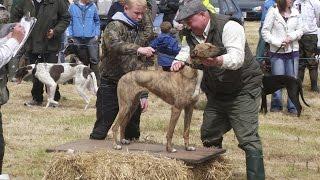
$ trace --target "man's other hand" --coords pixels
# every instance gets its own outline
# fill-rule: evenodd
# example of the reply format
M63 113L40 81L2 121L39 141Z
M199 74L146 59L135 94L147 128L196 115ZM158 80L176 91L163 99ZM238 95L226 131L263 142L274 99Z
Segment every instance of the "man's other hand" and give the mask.
M17 23L14 28L12 32L12 33L11 37L16 39L20 44L24 38L25 34L25 30L23 26L19 23Z
M54 36L54 32L53 29L49 29L49 31L47 33L47 38L50 39Z
M140 47L140 49L139 47L137 51L139 55L140 54L147 56L145 57L151 57L155 51L152 47Z
M176 71L174 72L178 71L185 65L184 62L180 61L173 61L170 69L172 71Z

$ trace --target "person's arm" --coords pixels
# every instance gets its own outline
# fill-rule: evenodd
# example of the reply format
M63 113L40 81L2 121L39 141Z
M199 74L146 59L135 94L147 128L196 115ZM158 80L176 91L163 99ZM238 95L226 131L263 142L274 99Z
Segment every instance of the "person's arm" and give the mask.
M95 27L95 36L98 37L99 37L101 32L100 31L100 19L98 14L98 10L96 6L97 5L93 5L95 6L95 11L94 15L93 19L94 17Z
M68 10L68 3L67 3L62 0L58 0L59 5L58 8L58 22L53 29L53 34L56 35L60 35L65 32L66 28L69 26L70 22L70 14Z
M245 53L245 45L246 41L244 28L238 23L234 21L230 21L225 24L225 25L223 29L222 38L222 42L227 51L227 53L221 56L222 58L222 63L221 68L234 70L238 69L243 65Z
M15 51L19 46L19 42L14 38L9 38L5 43L0 45L0 68L8 63L12 57Z
M67 29L68 38L69 37L73 37L73 33L74 35L73 30L73 26L74 26L72 14L73 10L73 4L71 4L68 11L69 11L70 17L71 15L70 22L70 23Z
M8 38L8 40L0 44L0 68L9 62L12 57L19 47L19 45L22 41L25 35L25 30L19 23L14 27L13 32L12 32L4 38Z
M301 18L298 18L297 21L297 26L295 30L296 31L293 31L289 33L288 34L287 36L289 37L290 41L294 41L300 39L302 37L303 33L303 21L302 23Z
M120 22L118 21L112 21L107 25L106 30L104 33L104 35L103 39L107 47L108 48L116 54L123 55L139 55L141 54L149 57L150 56L152 55L154 51L153 48L149 47L142 47L136 44L127 42L121 39L121 34L125 33L125 29L122 28Z
M320 28L320 1L319 0L315 0L315 4L314 2L315 6L315 12L316 20L318 28Z
M264 40L268 43L274 45L278 47L280 47L282 44L283 39L281 39L274 37L271 33L271 31L273 27L275 16L274 14L275 8L270 8L266 16L263 26L261 30L261 34Z

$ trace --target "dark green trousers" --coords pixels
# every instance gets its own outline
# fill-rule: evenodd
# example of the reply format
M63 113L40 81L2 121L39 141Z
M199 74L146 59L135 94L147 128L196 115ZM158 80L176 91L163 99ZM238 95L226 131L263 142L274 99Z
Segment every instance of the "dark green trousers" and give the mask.
M222 143L223 135L230 130L233 129L239 143L239 147L245 151L250 150L262 150L262 146L258 132L258 111L260 103L261 95L261 88L257 88L246 93L242 93L236 97L228 100L224 99L220 99L221 97L217 96L217 98L211 97L208 93L208 102L206 107L204 111L203 122L201 129L201 139L204 146L208 147L212 146L221 147Z

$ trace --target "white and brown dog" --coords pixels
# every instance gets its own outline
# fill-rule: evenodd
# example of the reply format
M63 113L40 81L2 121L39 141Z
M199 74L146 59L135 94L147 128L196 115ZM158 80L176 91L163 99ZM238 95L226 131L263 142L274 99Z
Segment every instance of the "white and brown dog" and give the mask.
M90 97L85 93L86 89L96 95L98 87L97 86L97 82L96 77L92 70L87 66L81 64L65 63L58 64L52 63L39 63L37 64L32 64L18 69L15 76L16 80L18 84L26 77L32 74L41 82L46 85L48 97L48 101L46 107L47 108L50 104L54 105L58 105L58 102L54 100L54 95L56 90L57 84L62 84L66 82L71 79L74 79L74 82L76 89L81 97L83 98L86 104L84 109L87 109L90 101Z

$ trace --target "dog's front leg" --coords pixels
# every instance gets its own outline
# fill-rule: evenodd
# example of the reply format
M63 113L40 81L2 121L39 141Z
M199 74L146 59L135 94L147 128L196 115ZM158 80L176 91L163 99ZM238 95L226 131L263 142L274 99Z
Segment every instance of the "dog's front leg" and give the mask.
M194 151L196 150L195 147L191 146L189 146L189 137L190 127L193 111L193 105L189 105L191 106L187 106L184 110L185 110L184 125L184 132L183 136L185 145L185 149L188 151Z
M200 89L201 91L200 87L203 76L203 71L201 70L197 70L197 74L198 72L197 77L197 81L195 89L193 94L192 97L193 98L197 97L200 93Z
M167 133L166 137L167 139L167 143L166 148L167 152L177 152L177 150L172 147L172 139L175 127L179 118L182 109L179 109L173 106L172 105L171 112L171 117Z

